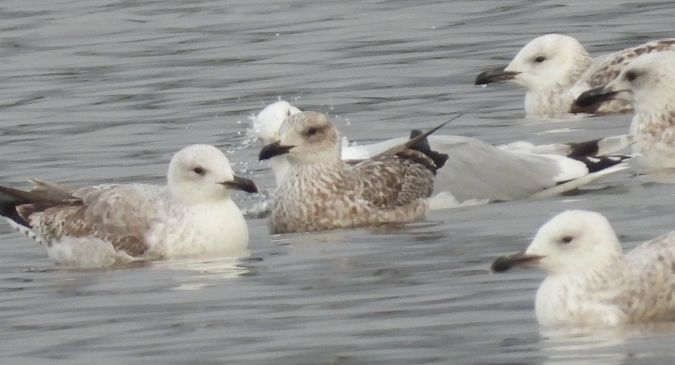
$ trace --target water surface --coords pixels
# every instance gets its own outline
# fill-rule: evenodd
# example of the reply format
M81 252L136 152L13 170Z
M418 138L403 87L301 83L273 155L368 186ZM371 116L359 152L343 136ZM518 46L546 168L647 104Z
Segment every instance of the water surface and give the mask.
M522 91L504 84L483 88L471 85L477 72L507 62L527 40L547 32L566 32L579 38L595 54L617 50L649 39L672 36L673 6L667 1L618 3L595 0L575 3L556 1L341 1L336 3L255 1L7 1L0 4L0 157L3 184L21 185L30 176L72 185L135 181L162 184L170 155L189 143L212 143L227 151L236 169L268 189L274 184L270 169L256 161L259 146L247 136L249 116L281 97L305 109L330 113L344 134L364 143L407 134L411 127L428 128L461 110L467 114L442 131L498 143L527 139L533 142L576 141L627 132L630 116L608 117L550 123L523 120ZM38 246L0 225L0 354L3 363L348 364L644 364L673 362L672 329L659 327L594 333L551 333L539 329L533 314L533 295L544 273L524 270L498 276L487 273L493 258L525 247L539 225L562 209L581 208L599 210L611 220L627 248L673 228L672 186L645 184L627 173L615 176L581 195L470 207L434 212L427 221L400 228L349 230L303 235L269 235L265 219L250 218L251 254L250 258L168 262L114 270L72 271L55 267ZM249 209L260 200L237 194L240 205Z

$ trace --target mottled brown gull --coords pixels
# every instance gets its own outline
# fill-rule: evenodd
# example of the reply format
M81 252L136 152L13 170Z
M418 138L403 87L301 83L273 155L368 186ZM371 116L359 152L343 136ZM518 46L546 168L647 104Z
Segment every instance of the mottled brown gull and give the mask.
M670 51L642 56L636 59L627 66L618 77L608 84L588 91L581 95L576 102L582 105L610 102L614 100L623 100L632 102L635 107L635 112L630 129L630 133L635 142L632 150L639 155L638 160L643 171L648 173L666 169L675 169L675 52Z
M477 200L506 201L526 198L535 195L550 195L574 189L625 168L624 166L608 169L621 161L621 156L610 156L596 159L592 156L603 156L618 151L632 142L625 136L611 137L587 142L549 145L535 145L522 141L500 146L494 146L474 138L452 135L434 135L428 137L431 149L452 156L437 172L434 182L434 195L446 192L459 202ZM278 101L267 106L252 119L252 132L267 145L279 139L280 128L286 117L299 113L299 109L284 101ZM341 159L346 160L361 160L375 156L395 146L406 142L407 137L394 138L370 144L350 143L344 136L341 141ZM285 154L272 157L269 161L276 179L276 186L280 186L291 167Z
M302 112L288 117L281 126L280 140L265 146L260 153L261 160L284 154L288 157L290 171L275 192L271 216L272 232L279 233L317 231L339 228L357 227L381 223L408 222L424 219L429 205L425 200L433 192L433 181L436 170L444 163L448 156L432 152L426 144L426 135L421 135L369 159L354 163L343 162L340 157L339 132L333 123L323 114L312 112Z
M618 113L626 113L632 110L630 103L624 100L618 100L600 105L588 105L583 108L575 106L574 101L582 92L606 84L615 78L630 61L643 54L675 50L675 39L656 40L638 46L595 58L591 57L580 42L571 36L559 34L548 34L535 38L520 50L508 66L486 71L477 76L475 84L479 85L502 81L509 81L526 88L525 109L527 117L540 118L561 118L568 117L573 113L597 114Z
M73 190L38 182L30 192L0 186L0 213L12 226L38 242L45 248L49 256L60 264L73 267L102 267L139 260L152 260L181 257L191 257L218 253L238 255L244 253L248 242L248 229L242 214L230 197L230 190L256 192L257 188L251 180L234 175L228 160L221 151L211 145L192 145L181 150L173 156L168 170L166 186L138 184L100 185Z
M675 319L675 232L668 233L643 244L624 255L616 234L605 217L598 213L578 210L562 212L550 220L540 228L529 247L524 251L497 259L492 266L493 271L505 271L516 265L537 266L547 271L548 275L538 289L535 301L536 314L539 324L546 326L615 326L628 323L658 321Z

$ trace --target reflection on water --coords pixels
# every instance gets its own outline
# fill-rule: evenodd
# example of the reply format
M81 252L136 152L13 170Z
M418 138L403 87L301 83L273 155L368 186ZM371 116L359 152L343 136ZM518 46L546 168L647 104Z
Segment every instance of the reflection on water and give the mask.
M189 276L176 276L177 283L174 290L195 290L204 288L219 281L234 278L245 275L250 274L250 270L245 265L246 258L220 258L213 260L205 261L202 259L187 259L181 260L159 261L153 263L152 266L157 269L164 270L178 270L188 272Z
M656 352L650 354L648 349L643 345L634 346L643 342L662 341L672 337L675 332L675 323L651 323L647 324L635 324L617 328L596 329L584 328L540 329L542 352L546 357L545 364L630 364L638 362L641 357L645 360L651 357L670 357L675 356L675 350L667 346L658 348Z
M175 290L195 290L204 288L214 283L218 283L222 280L230 279L245 275L250 274L250 270L246 267L245 263L246 259L239 257L225 257L206 261L203 259L189 259L179 260L157 261L152 263L153 268L161 270L177 270L186 272L189 276L176 276L176 285Z
M305 1L120 1L86 0L80 1L0 3L0 50L0 160L3 184L21 185L29 177L76 186L108 182L163 183L169 157L184 144L209 143L226 150L236 172L252 178L266 192L257 198L237 193L234 197L247 214L251 235L250 256L237 259L182 260L108 270L73 271L55 267L40 247L0 224L0 353L4 363L117 363L354 364L629 364L672 363L672 327L600 334L553 335L540 332L533 313L534 293L544 274L533 270L498 276L488 274L489 265L497 256L523 248L538 227L561 209L595 209L608 216L627 248L673 229L672 185L643 183L631 173L620 173L602 182L604 188L575 196L470 206L432 212L425 223L302 235L269 235L264 202L275 183L271 171L256 159L260 146L248 137L249 117L280 97L302 108L331 114L343 134L361 144L407 135L412 127L425 130L461 110L467 114L442 131L500 144L525 139L535 143L580 141L628 132L630 115L547 122L523 119L522 90L506 85L483 88L472 85L478 72L504 62L533 37L553 31L573 34L596 55L652 39L672 36L673 6L666 1L616 3L594 0L578 3L550 1L343 1L336 3Z

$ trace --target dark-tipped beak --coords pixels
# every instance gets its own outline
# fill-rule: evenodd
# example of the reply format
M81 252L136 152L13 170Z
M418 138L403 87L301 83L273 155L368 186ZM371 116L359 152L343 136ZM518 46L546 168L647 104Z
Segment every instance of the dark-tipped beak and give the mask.
M525 266L535 264L539 262L544 256L526 254L525 252L519 252L517 253L500 257L494 261L491 267L491 271L496 272L503 272L508 270L515 266Z
M500 82L514 79L520 72L506 71L503 69L506 67L501 67L494 69L485 71L481 73L477 76L475 81L475 85L483 85L492 83L496 82Z
M285 154L287 153L296 146L291 146L281 145L279 140L264 146L261 150L259 154L259 159L260 161L269 159L275 156Z
M249 193L258 193L257 187L253 181L247 178L240 177L235 174L233 180L229 181L222 182L221 184L225 186L229 189L236 190L240 190Z
M583 93L576 99L575 103L577 107L582 108L587 108L596 104L604 102L615 98L618 93L617 91L608 90L605 86L588 90Z

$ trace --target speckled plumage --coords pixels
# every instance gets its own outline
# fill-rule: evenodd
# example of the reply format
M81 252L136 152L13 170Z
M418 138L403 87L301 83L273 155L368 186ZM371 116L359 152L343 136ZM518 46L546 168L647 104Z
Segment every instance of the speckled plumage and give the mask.
M291 168L286 178L276 191L271 216L272 231L278 233L317 231L339 228L356 227L389 222L409 222L424 219L428 208L425 198L431 196L436 163L422 152L403 146L395 147L377 156L354 164L340 160L339 137L336 127L323 115L318 113L305 112L289 117L281 127L281 144L294 146L288 154ZM306 135L309 129L320 130L311 135Z
M568 211L558 215L542 226L524 254L540 258L531 260L532 264L544 268L549 274L538 289L535 302L536 315L540 324L547 326L616 326L621 324L675 319L675 231L641 245L624 255L617 237L607 220L598 213L583 211ZM523 262L523 254L516 254L519 259Z
M638 57L642 55L650 54L675 50L675 39L664 39L660 40L651 41L641 45L596 58L588 69L580 78L572 93L575 98L579 96L583 91L605 85L615 79L624 70L627 65ZM571 112L576 112L598 114L629 113L633 111L633 106L631 102L623 99L616 99L611 101L595 105L591 110L576 109L572 100Z
M427 138L431 149L452 156L437 172L434 182L434 195L448 193L459 202L475 199L501 201L522 199L552 187L558 192L565 191L566 187L573 189L593 181L589 176L589 171L596 171L595 167L603 164L591 163L584 156L602 156L616 152L633 143L628 135L578 143L547 145L535 145L528 142L520 141L500 146L493 146L473 138L451 135L440 135L435 133ZM258 115L253 122L255 134L265 143L269 144L279 139L280 128L284 119L289 115L300 113L298 109L286 102L280 101L267 106ZM346 160L363 160L377 155L392 147L406 142L406 137L393 138L369 144L350 143L344 135L341 139L341 159ZM277 186L280 186L290 168L287 154L274 156L269 159L269 164L273 171ZM432 208L444 209L453 204L450 199L451 204L432 205ZM567 158L560 155L568 155L574 158ZM548 194L552 190L548 190L543 194Z
M643 55L630 62L615 79L607 84L588 91L580 96L578 102L583 103L592 103L598 100L603 103L619 100L632 103L635 108L634 115L629 132L634 140L633 151L639 155L638 160L643 171L648 173L657 170L671 169L675 168L675 51L668 51Z
M596 58L592 58L581 44L571 36L559 34L548 34L534 39L521 49L504 71L514 74L509 80L526 88L525 110L528 117L547 118L551 119L569 117L571 113L603 114L614 113L626 113L632 111L631 103L622 99L583 108L578 107L574 102L577 97L586 90L605 84L616 78L626 65L638 56L650 53L656 53L675 49L675 39L666 39L653 41Z
M248 243L248 232L244 218L221 181L232 181L234 176L224 155L213 146L195 145L182 150L173 157L168 186L160 186L137 184L91 186L72 191L42 184L27 192L0 186L0 203L2 213L10 224L41 244L53 260L65 265L75 267L101 267L138 260L152 260L217 252L242 252ZM192 172L196 165L206 171L202 175Z
M638 160L646 171L675 168L675 112L670 108L675 108L675 105L668 106L663 110L657 113L640 113L635 115L631 124L630 131L636 142L633 146L633 151L639 155Z

